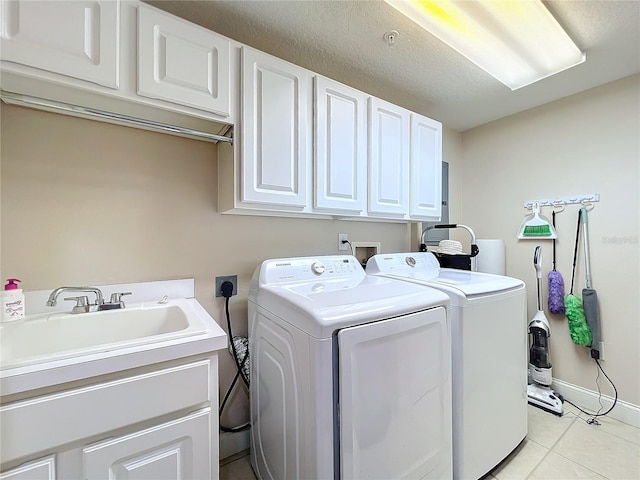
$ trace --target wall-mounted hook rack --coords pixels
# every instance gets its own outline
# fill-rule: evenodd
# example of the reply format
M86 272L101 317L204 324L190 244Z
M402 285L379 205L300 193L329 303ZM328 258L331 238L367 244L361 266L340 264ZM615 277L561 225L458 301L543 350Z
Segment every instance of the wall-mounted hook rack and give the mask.
M599 194L595 193L596 194L587 194L552 198L536 200L524 201L524 207L528 209L532 209L534 203L538 202L540 206L550 206L563 205L587 203L595 202L599 202L600 198Z

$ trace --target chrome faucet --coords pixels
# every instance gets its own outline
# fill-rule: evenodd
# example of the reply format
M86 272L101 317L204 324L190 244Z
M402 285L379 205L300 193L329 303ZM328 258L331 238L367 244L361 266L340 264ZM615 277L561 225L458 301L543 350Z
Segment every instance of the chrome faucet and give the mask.
M96 300L95 305L103 305L104 303L103 295L100 289L93 287L59 287L52 291L50 295L46 304L48 306L56 306L58 296L63 292L93 292L96 296ZM72 299L76 299L75 297Z
M55 306L59 295L63 292L76 292L93 293L97 296L94 304L89 304L87 295L82 295L71 297L65 297L64 300L77 301L71 312L73 314L125 308L125 304L122 300L122 296L128 295L132 292L113 293L109 303L104 302L102 291L95 287L60 287L52 291L46 304L48 306Z

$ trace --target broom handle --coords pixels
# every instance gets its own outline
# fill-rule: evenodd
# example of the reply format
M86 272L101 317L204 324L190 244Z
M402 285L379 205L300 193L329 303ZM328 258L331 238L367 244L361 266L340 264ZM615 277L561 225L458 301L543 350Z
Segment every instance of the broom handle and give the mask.
M571 283L571 288L570 293L573 294L574 281L575 277L575 272L577 260L577 254L579 242L579 238L581 222L581 212L579 211L577 226L575 245L574 251L573 264L572 276Z
M587 209L583 207L580 209L582 220L584 227L583 238L584 242L585 258L586 282L586 288L592 289L591 281L590 262L589 246L588 237L588 230Z

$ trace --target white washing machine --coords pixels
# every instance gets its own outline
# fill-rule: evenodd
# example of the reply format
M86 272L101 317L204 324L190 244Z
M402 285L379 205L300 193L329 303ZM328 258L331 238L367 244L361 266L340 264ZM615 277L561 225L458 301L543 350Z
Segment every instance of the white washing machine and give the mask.
M452 332L453 451L453 472L455 480L476 480L483 476L503 460L527 435L527 321L525 284L516 278L453 269L441 268L435 256L429 252L412 253L380 254L369 259L366 268L368 274L403 280L441 290L451 298L450 317Z
M342 255L266 260L254 273L249 294L249 318L251 438L251 464L258 478L283 480L312 479L446 479L452 477L450 343L448 315L449 297L441 292L381 277L367 276L355 257Z

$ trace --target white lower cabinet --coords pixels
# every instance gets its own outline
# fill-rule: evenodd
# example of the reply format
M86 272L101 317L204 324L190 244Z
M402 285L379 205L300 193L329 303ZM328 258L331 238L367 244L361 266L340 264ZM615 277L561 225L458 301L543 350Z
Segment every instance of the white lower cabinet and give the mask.
M207 408L181 419L128 435L99 443L83 449L84 478L95 480L198 479L211 479L210 446L210 425L211 409Z
M50 456L45 458L30 462L14 469L5 472L0 475L0 480L56 480L55 460L55 456Z
M34 391L32 397L12 402L3 401L0 407L1 449L1 480L72 478L115 480L175 480L179 479L208 480L218 478L218 392L217 353L144 367L133 374L124 372L111 379L51 393Z

